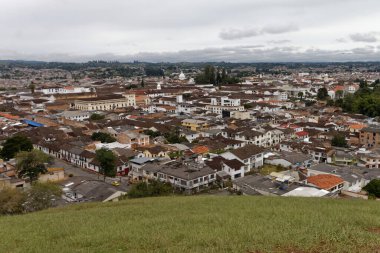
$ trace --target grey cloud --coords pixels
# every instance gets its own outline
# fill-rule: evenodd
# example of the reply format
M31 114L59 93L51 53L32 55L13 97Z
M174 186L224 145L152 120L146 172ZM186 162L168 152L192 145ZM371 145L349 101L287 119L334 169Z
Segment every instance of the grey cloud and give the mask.
M259 28L255 28L235 29L237 28L230 29L226 29L222 30L219 34L219 37L224 40L235 40L263 35L268 34L279 34L291 32L300 30L299 29L299 28L292 24L288 24L290 25L282 25L274 26L276 25L266 26L260 29Z
M290 41L292 40L288 40L284 39L286 40L271 40L266 43L273 44L284 44L292 42Z
M159 62L181 62L185 61L190 62L220 61L233 62L295 62L318 61L377 61L380 57L380 52L374 47L369 47L355 48L348 50L326 50L311 48L304 50L298 47L290 46L269 48L255 47L250 48L237 46L233 47L209 48L194 50L182 50L175 52L143 52L135 54L117 55L109 53L94 55L49 54L45 55L26 55L15 52L7 51L0 51L0 57L4 59L4 54L9 59L38 60L51 61L78 62L83 62L93 60L117 60L123 62L130 62L136 60L140 61Z
M300 29L295 25L293 24L289 24L287 25L269 26L264 27L261 31L261 34L278 34L290 32L297 31Z
M239 39L252 37L260 35L260 33L257 29L251 28L247 29L232 29L224 30L220 32L219 37L224 40L235 40Z
M378 41L377 36L380 33L375 32L371 32L369 33L355 33L350 35L350 39L353 41L358 42L366 42L371 43L376 42Z
M354 48L350 51L354 54L359 55L367 55L372 53L375 52L375 47L371 46L367 46L365 47L358 48Z
M346 27L353 27L352 33L365 33L378 30L376 23L380 22L379 10L380 0L366 0L365 4L356 0L237 0L231 1L209 0L183 0L179 1L167 0L114 0L110 1L98 0L16 0L8 1L2 0L0 10L0 29L1 33L0 48L8 51L0 52L0 59L15 58L55 60L82 61L104 57L111 59L131 59L136 58L162 60L169 59L175 61L183 59L206 59L207 55L215 59L228 59L238 61L238 56L243 61L270 59L274 61L286 59L302 58L306 54L294 50L290 53L282 49L267 49L272 46L290 46L295 43L303 48L324 47L340 49L342 45L335 41L331 44L335 38L344 38L352 44L353 40L344 32ZM252 38L252 43L258 45L237 47L244 38ZM103 51L111 54L100 55ZM308 58L315 54L307 53ZM354 53L346 53L353 57ZM190 55L195 53L204 55ZM323 54L318 50L318 55ZM326 59L331 59L327 54ZM343 58L337 55L337 59Z
M342 43L346 43L347 41L347 39L343 38L340 38L336 39L337 42Z

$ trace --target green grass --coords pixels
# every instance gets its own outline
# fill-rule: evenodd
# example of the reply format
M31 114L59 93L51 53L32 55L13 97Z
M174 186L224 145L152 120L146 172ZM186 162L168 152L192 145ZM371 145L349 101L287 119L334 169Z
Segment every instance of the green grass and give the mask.
M296 252L377 252L380 248L380 205L379 201L343 200L304 198L229 196L195 196L193 197L168 197L127 200L116 203L97 203L77 205L18 216L0 217L0 252L136 252L166 252L171 253L216 252Z
M260 172L261 175L268 175L272 173L273 172L280 172L286 170L286 168L278 166L268 164L264 164L264 165L265 166L261 167Z

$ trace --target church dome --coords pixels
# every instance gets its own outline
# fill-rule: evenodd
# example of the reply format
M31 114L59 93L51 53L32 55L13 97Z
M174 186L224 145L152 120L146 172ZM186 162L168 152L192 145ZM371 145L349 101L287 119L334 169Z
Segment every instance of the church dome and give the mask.
M181 80L181 81L186 79L186 78L185 74L181 71L180 75L179 76L179 80Z

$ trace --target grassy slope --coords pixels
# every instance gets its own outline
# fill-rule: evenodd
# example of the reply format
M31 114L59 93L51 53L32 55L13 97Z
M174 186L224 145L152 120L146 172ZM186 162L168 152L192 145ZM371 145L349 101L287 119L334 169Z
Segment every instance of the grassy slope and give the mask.
M194 197L171 197L128 200L117 203L76 205L68 208L54 209L22 216L0 217L0 252L171 252L175 253L200 252L348 252L376 252L380 247L380 232L367 230L380 228L380 203L375 201L338 200L305 198L255 197L240 196L236 197L198 196Z

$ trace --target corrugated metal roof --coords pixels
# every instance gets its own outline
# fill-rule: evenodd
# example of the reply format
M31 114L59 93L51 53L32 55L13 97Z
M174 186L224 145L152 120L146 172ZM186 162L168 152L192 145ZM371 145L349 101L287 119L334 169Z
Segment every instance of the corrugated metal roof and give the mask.
M44 125L40 123L30 120L24 119L23 122L31 126L38 127L43 127Z

